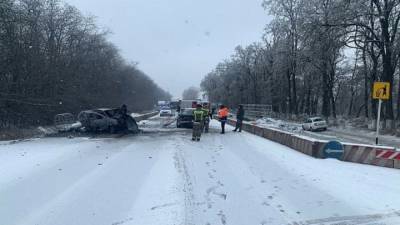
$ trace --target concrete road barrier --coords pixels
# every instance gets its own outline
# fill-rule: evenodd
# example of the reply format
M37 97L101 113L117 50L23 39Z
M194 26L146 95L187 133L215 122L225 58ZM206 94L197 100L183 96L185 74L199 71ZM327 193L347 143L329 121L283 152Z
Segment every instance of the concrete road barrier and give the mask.
M285 145L289 147L292 145L293 137L293 135L289 133L284 132L286 133L281 133L282 135L281 144Z
M391 159L396 160L400 160L400 152L393 149L386 149L378 148L380 149L376 149L376 157L378 158Z
M264 129L260 127L256 126L254 128L254 134L258 136L263 137Z
M323 159L324 157L324 149L325 145L329 142L328 141L316 140L314 142L313 151L315 155L316 159L317 158Z
M263 136L261 136L267 139L270 139L271 140L272 135L272 131L270 129L264 128L263 129Z
M317 158L323 158L324 156L323 150L327 141L316 140L276 129L270 128L264 128L248 123L243 123L243 130L256 135L270 140L289 147L304 154ZM344 161L363 164L373 165L382 167L395 168L400 169L400 153L396 152L395 148L370 145L357 144L343 143L344 149L344 154L341 160ZM229 119L228 124L233 126L237 125L235 120Z
M294 136L292 138L291 145L290 147L301 152L310 156L312 156L313 142L307 140L300 137Z
M292 136L291 145L290 147L296 150L305 154L313 157L317 157L317 154L314 147L315 143L313 141L305 139L301 137L297 136Z
M399 169L400 169L400 160L395 160L394 163L394 168Z
M227 121L228 125L235 126L236 126L236 122L232 120L228 119L228 123Z
M244 123L242 129L253 134L255 134L254 129L255 126L250 124Z
M394 159L377 158L376 155L376 151L379 150L389 150L394 151L394 148L388 147L384 147L369 145L352 144L348 144L344 143L344 155L342 160L345 161L358 163L365 164L374 165L383 167L394 168Z
M394 169L395 168L400 169L400 152L395 150L396 149L386 149L378 148L380 149L376 149L376 158L381 159L393 160Z

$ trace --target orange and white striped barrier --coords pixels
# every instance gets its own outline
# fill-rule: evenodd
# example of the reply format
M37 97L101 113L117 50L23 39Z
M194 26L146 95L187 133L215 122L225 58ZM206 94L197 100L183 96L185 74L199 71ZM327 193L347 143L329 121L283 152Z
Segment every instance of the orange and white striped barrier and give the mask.
M385 150L377 149L376 152L376 158L380 158L396 160L400 160L400 152L396 151L389 150Z
M349 162L372 165L383 167L394 168L400 169L400 152L396 151L393 147L385 147L381 146L357 144L347 143L343 143L344 149L344 154L340 160ZM323 158L323 148L327 142L308 138L302 136L272 128L263 128L253 124L243 123L243 130L256 135L262 137L289 147L304 154L317 158ZM228 124L235 126L236 121L229 119Z

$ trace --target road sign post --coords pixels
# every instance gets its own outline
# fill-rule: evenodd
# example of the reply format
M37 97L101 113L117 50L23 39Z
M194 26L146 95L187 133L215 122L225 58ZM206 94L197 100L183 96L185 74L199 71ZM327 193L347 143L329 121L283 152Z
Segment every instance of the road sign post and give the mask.
M374 82L373 91L373 99L378 99L379 103L378 108L377 120L376 129L376 145L380 144L379 143L379 139L380 121L381 113L382 101L384 100L388 100L390 97L390 83L388 82Z
M376 145L380 144L379 143L379 136L380 124L381 108L382 104L382 100L380 99L379 98L378 113L377 118L376 133Z

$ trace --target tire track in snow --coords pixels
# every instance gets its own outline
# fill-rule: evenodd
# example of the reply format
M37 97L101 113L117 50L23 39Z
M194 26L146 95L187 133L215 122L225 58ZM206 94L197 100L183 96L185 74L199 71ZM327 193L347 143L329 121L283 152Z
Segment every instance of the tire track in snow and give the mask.
M195 207L193 189L193 183L189 173L186 160L185 153L181 146L182 145L177 143L181 143L187 141L183 139L186 137L184 136L180 136L176 142L174 146L175 146L174 161L175 167L177 171L181 174L183 182L184 202L185 212L185 216L184 221L185 225L192 225L194 208Z
M291 225L386 225L385 220L394 218L395 219L400 223L400 211L394 211L396 212L388 213L356 216L351 216L333 217L321 219L309 220L301 222L295 222L288 224ZM391 224L393 224L392 221Z
M191 175L190 177L187 182L188 183L194 182L191 190L190 199L190 209L187 210L192 220L186 220L192 224L227 224L227 216L225 215L223 207L221 207L227 198L227 193L223 190L224 186L218 174L216 167L217 166L218 148L222 148L222 146L217 144L216 133L209 134L204 135L200 143L191 142L187 136L182 135L181 140L182 144L177 152L181 155L174 158L178 159L184 157L186 167L185 170ZM178 166L183 160L176 160ZM177 168L181 168L184 166L179 166ZM189 177L185 175L182 177Z

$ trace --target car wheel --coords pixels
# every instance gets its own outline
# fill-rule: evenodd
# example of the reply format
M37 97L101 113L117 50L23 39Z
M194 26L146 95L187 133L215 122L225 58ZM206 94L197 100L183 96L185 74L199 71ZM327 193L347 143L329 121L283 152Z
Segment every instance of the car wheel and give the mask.
M324 128L321 130L326 131L327 131L327 128Z
M302 129L305 130L307 129L303 126L305 125L302 125Z
M311 125L309 130L313 132L314 130L314 129Z

